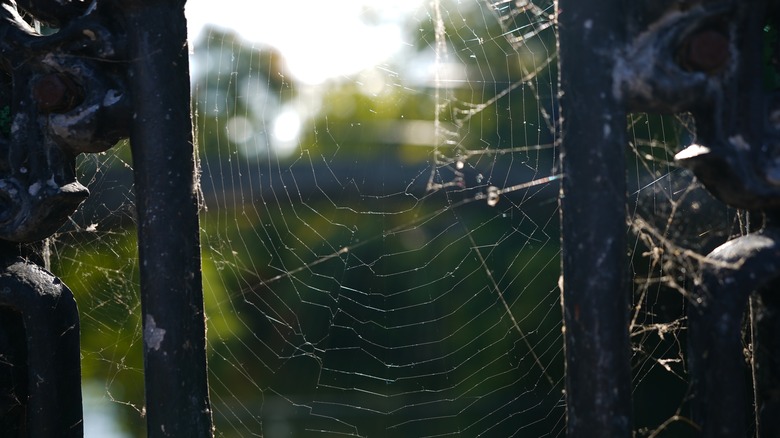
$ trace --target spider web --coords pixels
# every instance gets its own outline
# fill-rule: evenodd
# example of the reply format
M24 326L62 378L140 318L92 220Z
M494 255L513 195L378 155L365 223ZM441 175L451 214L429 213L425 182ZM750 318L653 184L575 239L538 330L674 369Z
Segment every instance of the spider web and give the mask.
M230 29L212 28L192 43L194 117L201 169L203 277L208 330L209 375L216 436L564 436L565 425L560 294L557 137L558 130L556 32L553 1L461 0L423 3L404 17L404 50L374 66L312 85L295 78L278 49L248 40ZM672 419L685 414L684 299L696 258L740 230L736 213L714 202L671 157L696 135L692 121L684 116L630 116L629 207L627 217L634 291L631 325L636 429L639 437L691 431ZM75 291L82 315L82 361L87 396L86 427L109 420L101 436L144 436L142 348L131 161L126 145L104 154L83 158L79 170L94 196L44 248L52 269ZM382 8L366 2L361 19L372 25L382 24ZM91 414L92 400L103 400L100 416Z

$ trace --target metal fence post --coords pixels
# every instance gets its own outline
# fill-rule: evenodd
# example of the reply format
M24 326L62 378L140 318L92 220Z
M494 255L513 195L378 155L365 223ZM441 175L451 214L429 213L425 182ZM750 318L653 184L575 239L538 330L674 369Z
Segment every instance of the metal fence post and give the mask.
M115 43L98 8L82 2L23 1L1 0L0 6L0 200L0 381L0 436L55 438L83 436L78 313L73 295L61 281L39 266L41 261L32 243L46 238L58 230L89 193L76 179L75 158L79 153L105 151L125 135L126 96L121 73L117 70ZM21 12L61 29L55 34L43 35L22 18Z
M9 437L78 438L83 436L79 339L79 318L75 300L70 290L58 279L22 255L15 246L2 241L0 248L0 390L0 435Z
M144 340L147 422L148 436L204 437L213 435L207 380L205 345L205 325L201 279L197 186L193 146L186 24L183 0L136 0L116 3L125 17L130 61L130 88L134 104L133 122L130 136L133 156L137 210Z
M780 115L778 49L776 33L779 12L775 4L762 0L682 3L673 1L643 0L626 6L625 25L629 35L625 42L613 39L588 56L613 53L617 64L604 66L614 81L613 85L600 84L602 92L619 96L628 111L671 113L690 112L696 120L696 142L675 156L679 164L690 169L701 183L717 198L734 207L764 213L766 229L731 241L714 250L705 260L695 259L701 266L694 276L688 304L689 342L687 350L691 388L691 417L704 437L744 436L748 429L742 323L750 294L758 290L762 298L757 307L758 323L754 325L759 351L756 355L757 403L769 411L777 409L776 376L780 374L771 368L778 363L773 352L776 306L765 290L779 278L777 222L780 194L778 153L780 149ZM565 67L564 37L568 37L562 16L571 11L570 6L562 9L561 30L561 59ZM583 15L571 23L583 25L585 36L596 24ZM562 81L564 93L581 91L588 83L568 84ZM772 416L764 412L759 416L762 422ZM777 429L768 423L763 432ZM583 14L595 7L588 4Z
M562 222L562 288L565 337L567 430L570 437L630 437L632 432L631 405L630 348L628 330L629 291L627 277L626 238L626 177L625 173L626 113L623 103L613 92L613 71L618 49L624 45L624 1L560 0L558 4L560 75L561 94L560 103L562 119L560 149L563 176L560 201Z
M104 151L129 134L132 143L138 216L148 436L204 437L213 435L207 380L205 325L201 282L197 187L190 108L190 89L184 1L107 1L0 0L0 110L4 116L0 121L0 227L0 240L25 243L43 239L55 232L88 195L88 190L76 180L75 159L79 153ZM0 384L28 399L19 410L30 414L22 420L16 413L0 418L0 423L36 436L73 436L81 433L78 349L78 315L67 290L57 279L0 245L0 311L3 315L0 349L40 379L25 386L15 371ZM60 30L52 35L42 35L21 17L20 10ZM27 336L27 349L10 337Z

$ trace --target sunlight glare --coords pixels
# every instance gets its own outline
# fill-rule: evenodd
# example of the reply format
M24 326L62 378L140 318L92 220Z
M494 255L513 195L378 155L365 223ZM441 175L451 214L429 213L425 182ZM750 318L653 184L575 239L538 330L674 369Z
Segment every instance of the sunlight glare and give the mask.
M248 41L270 45L276 48L283 54L290 72L300 81L309 84L318 84L332 78L354 74L383 61L395 54L404 46L403 27L405 18L423 4L422 0L401 0L390 2L375 0L343 0L336 2L323 2L311 0L304 0L293 3L277 1L252 3L251 12L247 10L247 3L240 0L222 0L218 2L207 0L188 0L186 10L191 42L197 41L203 31L210 25L235 31Z
M273 122L273 128L274 150L280 155L285 156L295 150L302 126L302 121L298 112L293 108L287 108L282 110Z

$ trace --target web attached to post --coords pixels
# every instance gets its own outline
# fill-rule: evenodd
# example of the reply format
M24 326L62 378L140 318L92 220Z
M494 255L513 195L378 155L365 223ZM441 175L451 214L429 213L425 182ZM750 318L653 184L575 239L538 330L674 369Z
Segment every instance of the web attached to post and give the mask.
M203 274L208 330L209 378L217 436L524 436L565 436L563 344L559 282L560 268L557 136L559 132L555 9L552 0L523 1L493 0L461 2L443 0L420 4L405 14L402 29L404 48L381 63L313 84L296 77L282 50L252 42L229 29L211 28L192 43L194 117L201 173ZM674 151L696 133L687 117L630 117L629 209L627 217L635 298L631 316L632 356L638 436L654 436L687 425L668 420L684 413L686 394L684 349L686 264L733 233L735 213L717 205L673 160ZM82 181L93 193L92 199L46 247L53 269L75 292L82 314L84 376L95 396L104 399L128 436L142 436L144 411L141 328L130 151L126 147L80 162ZM384 27L383 8L367 3L359 19L368 27ZM306 38L317 39L317 29L301 29Z

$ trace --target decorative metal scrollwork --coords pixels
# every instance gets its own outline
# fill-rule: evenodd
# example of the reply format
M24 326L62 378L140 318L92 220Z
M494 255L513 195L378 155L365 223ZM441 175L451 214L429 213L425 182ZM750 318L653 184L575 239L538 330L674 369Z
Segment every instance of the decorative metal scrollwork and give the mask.
M780 207L780 95L773 90L764 90L763 72L766 67L766 25L776 18L777 11L761 1L725 1L675 2L663 1L667 6L646 29L637 31L632 43L620 54L615 73L615 93L619 94L632 111L671 112L690 112L696 120L697 142L676 155L678 162L691 170L713 195L731 206L753 210L769 210Z
M715 197L733 207L762 213L764 229L730 241L711 252L695 277L688 309L689 333L688 354L691 377L692 417L701 427L703 437L747 436L748 422L745 413L749 398L744 379L743 320L751 294L756 297L753 346L758 430L760 436L778 436L780 425L777 414L780 410L780 308L776 290L780 279L780 226L780 107L777 28L780 23L780 5L762 0L744 1L641 1L631 16L646 19L630 25L631 43L617 55L614 93L622 99L630 110L668 113L689 111L696 120L696 141L676 155L677 161L692 172Z
M88 189L78 182L75 172L75 157L80 153L105 151L121 139L128 136L131 117L131 103L127 92L125 54L120 28L109 28L107 23L118 23L96 2L23 1L17 2L4 0L0 12L0 239L18 242L29 242L43 239L55 232L89 194ZM35 28L26 19L26 15L58 28L52 33Z

